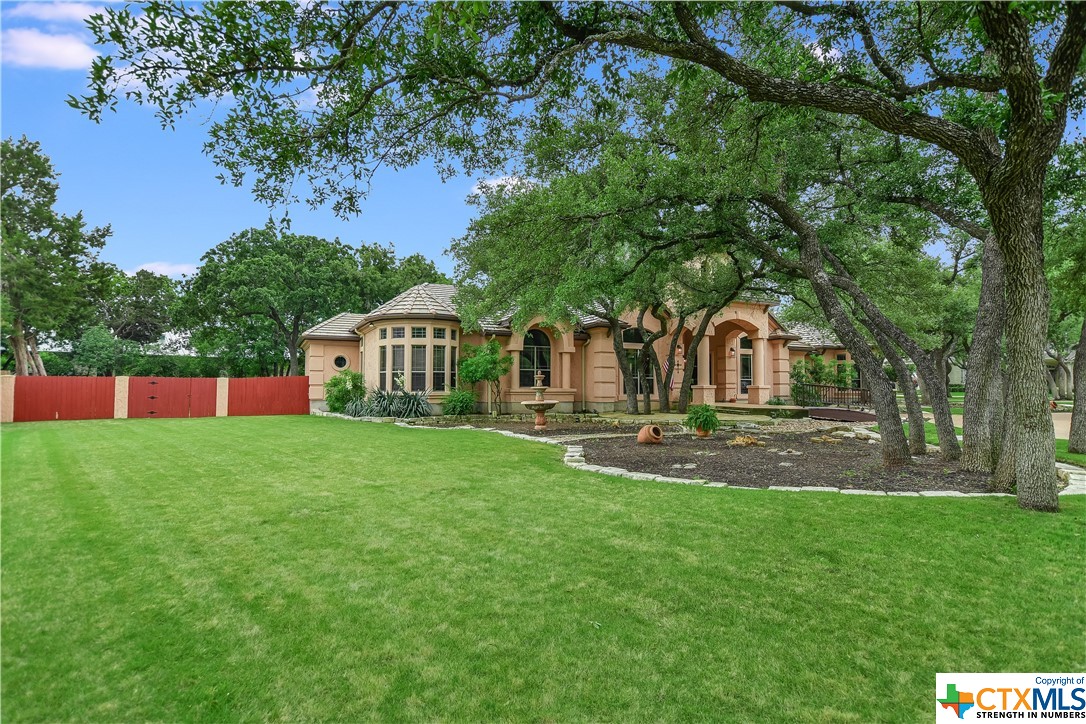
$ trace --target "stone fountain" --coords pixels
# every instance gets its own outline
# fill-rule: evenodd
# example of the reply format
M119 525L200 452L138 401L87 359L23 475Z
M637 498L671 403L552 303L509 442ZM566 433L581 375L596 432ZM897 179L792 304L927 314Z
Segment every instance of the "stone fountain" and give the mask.
M546 423L545 412L558 404L558 400L543 400L543 394L548 388L543 385L543 373L538 371L534 378L536 384L531 388L534 392L534 400L521 403L527 408L534 411L536 415L534 430L538 431L542 431L546 429Z

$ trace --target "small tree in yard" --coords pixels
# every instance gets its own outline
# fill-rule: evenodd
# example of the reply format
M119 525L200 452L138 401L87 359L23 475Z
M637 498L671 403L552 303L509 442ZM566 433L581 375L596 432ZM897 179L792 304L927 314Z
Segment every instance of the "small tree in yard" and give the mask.
M459 368L460 379L471 386L482 381L489 385L494 408L500 415L501 409L501 378L510 371L514 358L508 354L502 354L499 342L494 338L482 345L463 344Z
M108 329L103 326L97 326L88 329L74 346L73 362L75 369L78 373L90 376L107 375L113 375L118 364L121 351L121 345Z

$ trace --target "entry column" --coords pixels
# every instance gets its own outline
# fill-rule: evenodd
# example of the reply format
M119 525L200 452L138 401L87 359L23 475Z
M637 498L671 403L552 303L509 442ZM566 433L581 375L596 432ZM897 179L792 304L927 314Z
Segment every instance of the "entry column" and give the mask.
M763 336L752 338L753 357L752 362L752 380L753 384L748 387L748 404L764 404L769 400L771 388L765 381L765 368L768 357L767 350L767 339Z
M715 338L707 335L701 339L697 349L697 384L693 386L692 401L696 404L712 404L716 402L715 386L710 384L711 360L710 347Z

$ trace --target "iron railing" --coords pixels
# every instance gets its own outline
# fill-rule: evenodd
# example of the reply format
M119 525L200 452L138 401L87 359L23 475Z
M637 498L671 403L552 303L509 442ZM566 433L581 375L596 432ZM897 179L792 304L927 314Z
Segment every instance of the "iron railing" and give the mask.
M823 406L832 406L850 408L866 408L871 406L871 391L866 388L850 388L819 384L796 384L791 385L793 404L806 407Z

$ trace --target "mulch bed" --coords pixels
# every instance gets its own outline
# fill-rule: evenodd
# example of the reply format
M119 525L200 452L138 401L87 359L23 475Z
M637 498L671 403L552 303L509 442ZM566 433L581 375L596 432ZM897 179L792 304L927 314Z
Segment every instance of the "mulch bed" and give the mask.
M829 486L845 489L880 490L890 492L937 490L954 490L967 493L991 492L986 474L959 471L956 464L944 462L936 454L915 458L913 464L891 472L881 467L881 445L853 439L841 439L834 443L812 441L813 433L753 433L765 446L737 447L726 443L744 432L722 431L707 439L666 431L664 441L657 445L640 445L632 438L586 440L583 444L586 463L674 477L698 479L749 487L788 486ZM787 450L800 454L783 454Z

